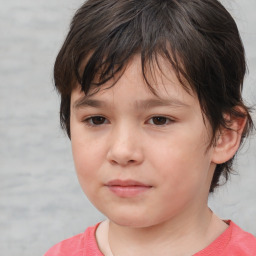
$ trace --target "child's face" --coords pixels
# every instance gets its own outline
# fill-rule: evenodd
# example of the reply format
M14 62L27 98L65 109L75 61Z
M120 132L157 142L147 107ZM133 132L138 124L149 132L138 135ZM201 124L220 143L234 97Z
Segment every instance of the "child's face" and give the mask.
M146 86L141 74L140 57L136 56L132 61L116 85L86 98L79 88L73 91L71 97L71 136L73 155L78 178L85 193L94 205L111 220L120 225L139 227L147 227L176 219L185 220L206 208L209 189L215 165L212 161L214 150L213 146L208 149L211 136L208 122L204 123L199 103L196 97L188 94L182 87L174 74L170 69L164 68L165 77L156 69L154 79L150 83L157 84L155 88L159 97L153 95Z

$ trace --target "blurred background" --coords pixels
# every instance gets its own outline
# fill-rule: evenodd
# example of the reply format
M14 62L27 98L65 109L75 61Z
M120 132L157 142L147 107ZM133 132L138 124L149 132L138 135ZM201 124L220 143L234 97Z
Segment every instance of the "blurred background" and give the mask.
M87 226L92 225L104 218L88 201L81 190L75 174L69 140L64 134L59 125L59 98L53 87L53 78L52 71L55 58L68 30L69 23L75 11L84 1L78 0L0 0L0 127L0 247L1 255L14 256L30 256L43 255L50 246L64 239L84 231ZM215 194L209 198L210 207L221 217L225 219L231 219L244 229L256 235L256 135L251 137L250 142L245 144L236 163L238 174L233 176L228 184L217 190ZM237 22L246 49L249 72L245 82L244 96L248 104L256 104L256 0L250 0L238 1L226 0L223 2Z

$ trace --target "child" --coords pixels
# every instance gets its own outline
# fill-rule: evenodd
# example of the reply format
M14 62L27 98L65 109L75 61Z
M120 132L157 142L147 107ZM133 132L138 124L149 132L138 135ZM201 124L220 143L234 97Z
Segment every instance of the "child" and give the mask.
M66 240L52 247L45 255L52 256L112 255L116 256L173 255L177 256L230 255L256 255L256 238L242 230L230 220L220 220L207 206L208 195L218 186L221 174L227 179L231 170L233 158L239 147L243 138L247 136L253 125L248 109L242 101L241 93L246 66L243 46L234 20L222 5L216 0L88 0L77 12L72 21L69 33L57 57L54 71L55 85L61 96L60 116L62 125L71 140L74 160L78 178L84 192L95 206L106 216L107 220L87 229L84 233Z

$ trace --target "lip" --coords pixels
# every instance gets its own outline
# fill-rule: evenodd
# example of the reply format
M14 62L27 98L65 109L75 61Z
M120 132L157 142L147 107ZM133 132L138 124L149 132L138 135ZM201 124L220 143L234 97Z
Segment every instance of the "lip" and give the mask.
M105 185L111 192L120 197L134 197L139 195L148 191L153 187L149 185L142 183L138 181L132 180L120 180L116 179L118 180L112 180L110 181Z

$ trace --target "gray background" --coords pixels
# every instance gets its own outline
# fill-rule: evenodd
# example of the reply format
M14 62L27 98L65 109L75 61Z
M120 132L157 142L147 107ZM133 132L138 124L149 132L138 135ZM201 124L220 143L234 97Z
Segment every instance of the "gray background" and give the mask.
M82 4L82 0L0 0L0 108L0 247L1 255L31 256L41 255L54 243L83 231L88 226L104 218L91 205L81 191L74 170L69 141L59 127L58 118L58 109L59 99L53 88L52 75L52 70L54 59L68 30L68 24L75 10ZM243 228L256 235L256 135L245 145L236 164L239 174L232 177L231 182L217 191L215 195L210 197L210 206L223 218L233 220ZM256 14L256 0L228 1L224 2L237 21L245 45L250 73L246 79L244 95L249 104L256 103Z

